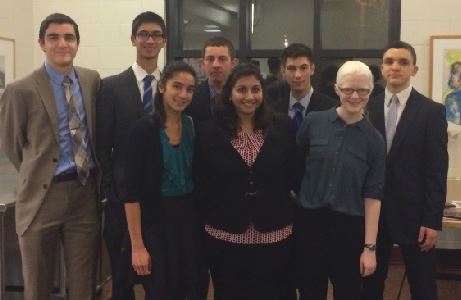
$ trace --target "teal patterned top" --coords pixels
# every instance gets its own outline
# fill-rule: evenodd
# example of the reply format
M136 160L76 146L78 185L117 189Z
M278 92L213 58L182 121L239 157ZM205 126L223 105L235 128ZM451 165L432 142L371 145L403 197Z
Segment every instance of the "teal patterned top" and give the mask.
M164 168L162 176L162 181L161 190L162 196L171 197L187 194L192 192L194 188L192 178L192 164L194 145L194 129L192 120L189 116L182 115L182 131L180 144L176 145L169 144L169 139L164 129L160 130L160 138L162 147Z

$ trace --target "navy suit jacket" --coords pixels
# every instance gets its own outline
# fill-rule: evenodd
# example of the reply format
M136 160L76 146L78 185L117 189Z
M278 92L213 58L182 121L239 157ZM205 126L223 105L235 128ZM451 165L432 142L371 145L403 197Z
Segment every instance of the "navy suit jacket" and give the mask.
M208 80L206 80L197 85L194 91L193 98L191 104L186 108L185 113L190 116L191 116L193 120L195 125L203 121L211 120L212 114L213 104L212 102Z
M441 231L443 210L446 199L446 182L448 166L447 138L447 124L444 106L427 98L413 89L397 126L392 145L387 157L384 193L384 199L382 203L382 221L380 230L387 230L394 242L401 244L412 244L417 243L420 225ZM371 100L368 105L369 119L386 140L384 110L384 92Z
M103 174L102 179L102 191L104 196L111 200L120 201L120 194L123 184L124 160L127 144L127 139L130 128L134 123L144 115L144 112L140 94L135 75L131 67L119 74L105 78L102 82L96 105L97 119L97 156L101 164Z

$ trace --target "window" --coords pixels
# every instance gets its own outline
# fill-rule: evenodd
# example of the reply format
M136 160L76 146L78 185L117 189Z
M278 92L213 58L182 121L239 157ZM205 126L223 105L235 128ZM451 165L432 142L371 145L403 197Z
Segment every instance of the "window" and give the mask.
M167 60L200 58L203 42L214 35L222 35L232 40L237 50L237 56L240 61L259 61L263 73L267 73L267 58L278 57L284 46L295 41L305 43L313 49L315 57L316 71L314 86L320 85L322 71L329 66L339 64L348 59L361 59L379 63L382 53L382 49L388 42L400 39L400 0L293 0L280 2L276 0L171 0L166 2L168 31Z

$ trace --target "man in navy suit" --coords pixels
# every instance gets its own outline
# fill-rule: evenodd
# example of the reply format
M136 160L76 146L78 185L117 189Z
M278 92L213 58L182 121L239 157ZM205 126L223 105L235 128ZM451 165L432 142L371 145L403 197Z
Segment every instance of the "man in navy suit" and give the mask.
M214 104L222 90L225 83L233 67L237 62L235 50L232 42L226 38L222 37L214 37L206 41L202 49L202 57L201 66L206 75L207 79L195 87L192 103L186 108L186 114L191 116L195 124L211 119Z
M120 252L126 228L124 208L120 200L123 183L124 164L123 157L126 150L127 136L130 128L133 123L144 115L152 113L153 101L157 83L160 78L160 71L157 64L160 51L165 46L166 40L165 34L166 30L163 18L153 12L147 11L140 14L133 20L132 25L131 41L137 52L136 61L126 70L117 75L106 78L102 81L101 88L97 103L97 155L102 167L103 174L101 191L107 202L105 212L104 237L109 254L112 271L112 300L121 299L126 300L134 299L133 288L119 278L121 274L117 274L117 268L119 264Z
M339 104L339 101L314 90L311 84L311 76L313 76L315 71L315 67L312 50L304 44L300 43L293 43L283 50L281 56L283 78L287 81L281 81L278 86L272 87L268 90L269 100L273 109L278 112L289 115L293 120L294 124L297 130L305 115L312 111L323 111ZM298 109L302 116L298 120L297 115Z
M289 115L292 120L295 129L297 130L307 114L312 111L321 111L326 110L339 104L338 101L314 90L311 84L311 76L314 76L315 67L312 50L304 44L300 43L293 43L283 50L281 54L282 73L285 80L283 80L271 86L265 91L268 95L268 100L273 110L282 114ZM290 300L296 299L295 284L291 282L285 282L285 293L281 298ZM328 284L326 280L324 284L324 293L323 298L326 298ZM304 170L300 167L300 177Z
M437 231L441 230L443 210L446 199L446 182L448 166L447 138L447 124L444 106L418 93L411 85L411 79L417 72L415 49L408 43L397 41L385 47L381 72L388 85L383 93L370 100L368 107L370 120L386 140L387 149L386 176L377 244L377 269L374 275L364 279L363 299L376 300L383 299L384 284L387 274L389 257L394 243L399 245L406 268L412 300L437 299L435 246L437 239Z

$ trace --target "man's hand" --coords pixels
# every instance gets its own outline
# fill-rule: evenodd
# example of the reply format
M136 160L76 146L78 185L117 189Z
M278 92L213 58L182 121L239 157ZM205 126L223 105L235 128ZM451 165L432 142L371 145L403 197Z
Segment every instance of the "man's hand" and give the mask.
M375 272L377 264L375 251L369 251L368 249L364 249L360 257L360 272L362 277L368 276L373 274Z
M419 246L422 252L423 251L428 251L435 247L435 245L437 241L437 230L432 229L427 227L421 226L420 228L418 240Z

